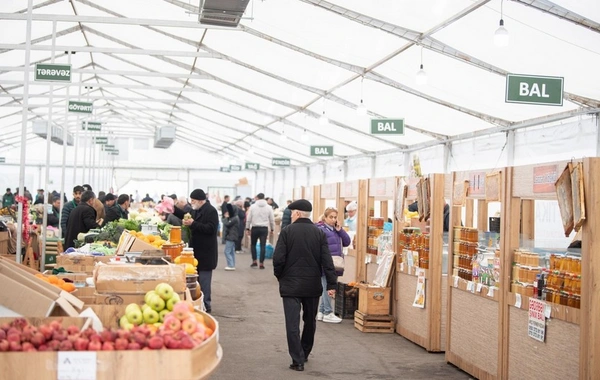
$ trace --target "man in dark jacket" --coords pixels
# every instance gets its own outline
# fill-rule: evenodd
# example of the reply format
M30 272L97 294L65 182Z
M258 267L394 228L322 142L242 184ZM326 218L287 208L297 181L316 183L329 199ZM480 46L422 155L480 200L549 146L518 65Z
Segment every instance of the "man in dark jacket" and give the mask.
M47 225L53 227L58 228L60 223L60 195L56 196L53 196L52 201L52 212L47 214Z
M192 210L190 213L191 217L186 218L186 213L178 206L174 208L174 215L181 219L184 226L189 226L191 233L189 244L194 250L194 255L198 262L197 268L199 277L199 281L204 297L204 302L207 312L211 312L211 294L212 272L217 267L218 255L218 245L217 238L219 223L219 216L217 211L210 203L207 199L205 192L201 189L195 189L190 195Z
M237 207L231 204L227 204L226 207L227 211L224 215L223 222L224 233L226 242L225 250L225 254L227 265L225 268L226 271L231 271L235 270L235 245L239 238L239 219L237 211Z
M2 207L11 207L15 202L15 198L13 194L12 193L10 188L8 188L7 187L6 192L3 196L2 201Z
M240 198L234 202L237 210L237 215L239 220L238 233L238 239L235 243L235 249L236 253L242 253L242 241L244 237L245 223L246 213L243 207L245 202Z
M82 193L84 192L84 188L81 186L75 186L73 189L73 200L64 204L61 214L61 219L60 223L62 231L62 237L64 238L66 237L66 233L68 226L68 222L70 214L76 207L80 201Z
M302 371L314 344L314 338L316 327L316 318L320 297L323 290L320 273L324 272L327 280L327 287L329 296L334 297L337 278L325 234L315 226L309 218L313 207L307 200L301 199L291 203L288 207L291 211L292 224L281 231L273 256L274 274L279 282L279 291L283 301L288 347L289 353L293 361L289 368L298 371ZM302 319L304 326L301 335L300 330L300 313L303 309Z
M86 233L91 229L99 227L96 217L96 211L93 206L96 197L93 191L84 191L80 201L76 208L70 213L67 228L64 248L66 249L74 246L74 240L77 240L78 233Z
M117 204L110 208L105 209L106 216L105 217L105 224L115 220L124 219L128 219L128 210L130 203L130 199L129 195L125 194L121 194L117 199Z
M229 195L225 195L223 199L223 203L221 205L221 214L222 218L221 219L222 224L221 231L221 242L222 244L226 244L225 233L224 220L225 216L223 215L228 212L227 207L230 197Z

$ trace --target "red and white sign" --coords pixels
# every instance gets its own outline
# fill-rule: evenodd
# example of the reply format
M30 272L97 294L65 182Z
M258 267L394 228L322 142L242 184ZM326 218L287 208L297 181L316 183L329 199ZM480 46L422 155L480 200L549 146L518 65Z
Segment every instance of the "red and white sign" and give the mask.
M555 193L555 183L558 178L558 169L557 165L547 165L543 166L538 166L533 168L533 193Z
M534 298L529 298L529 307L528 336L543 343L545 339L546 318L545 315L545 308L546 306L545 302L539 300Z

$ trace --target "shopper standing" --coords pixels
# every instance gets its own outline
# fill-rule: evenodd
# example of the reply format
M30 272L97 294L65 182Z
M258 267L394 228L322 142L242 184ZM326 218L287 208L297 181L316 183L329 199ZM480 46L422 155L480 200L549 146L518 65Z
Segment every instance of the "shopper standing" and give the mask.
M246 212L244 209L244 201L240 199L234 202L237 209L237 213L239 221L238 230L238 239L235 245L235 253L242 253L242 241L244 237L244 233L246 220Z
M75 209L70 213L68 221L64 248L66 249L75 246L74 241L77 240L78 233L87 233L90 229L99 228L99 224L97 220L97 213L93 206L95 202L96 197L93 191L84 191L82 195L79 203Z
M326 235L330 253L333 256L343 257L342 247L350 246L351 240L349 236L341 226L337 219L338 215L337 208L329 207L325 209L322 219L315 225ZM336 316L333 312L331 305L331 301L326 289L327 279L324 272L321 278L323 288L323 292L319 306L319 310L317 314L317 320L329 323L339 323L343 320ZM337 276L343 276L343 270L335 272Z
M207 312L211 313L211 294L212 272L216 268L218 260L218 243L217 238L219 222L219 218L217 210L213 207L207 199L205 192L201 189L195 189L190 195L192 211L190 212L191 218L185 218L185 212L177 206L174 210L174 215L181 219L184 226L189 226L191 234L189 238L189 245L193 248L195 257L198 261L197 269L199 277L199 281L204 297L204 304Z
M288 349L293 362L289 368L298 371L303 371L305 363L313 347L316 328L316 317L320 295L324 291L320 279L323 270L327 279L326 286L329 296L334 296L337 279L326 236L321 230L315 226L309 218L312 210L311 204L307 200L301 199L290 204L292 224L281 231L273 256L274 274L279 282L279 291L283 301ZM300 314L302 310L303 330L300 334Z
M226 244L225 233L225 229L224 224L225 214L228 212L227 207L230 197L229 195L225 195L224 198L223 202L221 205L221 216L222 216L221 220L222 224L221 231L221 242L222 244Z
M5 193L2 198L2 207L11 207L14 203L14 196L12 193L10 188L7 188Z
M53 196L52 201L52 212L47 214L47 226L51 226L57 228L59 228L60 220L60 195L58 196Z
M84 188L81 186L75 186L73 189L73 200L64 204L63 208L61 212L61 221L60 221L62 232L62 237L64 238L66 237L66 233L68 226L68 222L70 214L77 206L79 204L83 191L84 193Z
M111 208L106 210L106 223L116 220L123 219L128 219L128 209L130 205L130 196L126 194L120 194L117 199L117 205Z
M348 216L345 220L345 224L348 228L349 231L356 232L357 226L357 210L358 206L356 201L351 201L346 207L346 209Z
M268 234L274 231L274 217L272 207L267 204L263 192L256 195L257 201L250 207L249 214L247 214L246 228L247 234L251 235L251 244L252 262L251 267L257 267L257 257L256 244L260 239L260 255L259 259L260 263L260 269L264 269L264 263L266 251L266 242Z
M226 207L227 211L224 215L223 224L225 239L226 239L225 254L227 265L225 268L226 271L231 271L235 270L235 246L239 238L239 218L237 212L237 208L231 204L227 204Z

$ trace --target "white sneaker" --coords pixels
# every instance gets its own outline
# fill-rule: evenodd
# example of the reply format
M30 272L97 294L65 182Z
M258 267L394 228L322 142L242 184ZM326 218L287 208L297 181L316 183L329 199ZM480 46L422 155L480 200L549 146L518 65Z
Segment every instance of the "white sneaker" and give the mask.
M341 323L342 321L342 319L334 315L336 314L333 313L329 313L331 314L324 315L322 321L326 323Z
M317 314L316 320L317 318L317 321L323 321L324 315L323 313L319 312Z
M235 271L235 267L231 267L227 266L224 268L226 271Z

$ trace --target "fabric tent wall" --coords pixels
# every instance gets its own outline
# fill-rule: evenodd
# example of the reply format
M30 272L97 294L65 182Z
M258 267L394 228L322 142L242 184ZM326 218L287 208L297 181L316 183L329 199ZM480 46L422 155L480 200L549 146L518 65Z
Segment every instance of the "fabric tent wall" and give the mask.
M344 182L344 175L345 177L344 168L344 162L336 160L336 161L331 160L327 162L325 174L325 183L333 183Z
M405 153L399 152L395 153L378 156L375 158L376 162L375 174L374 177L379 178L389 177L396 176L401 176L405 174L404 161Z

